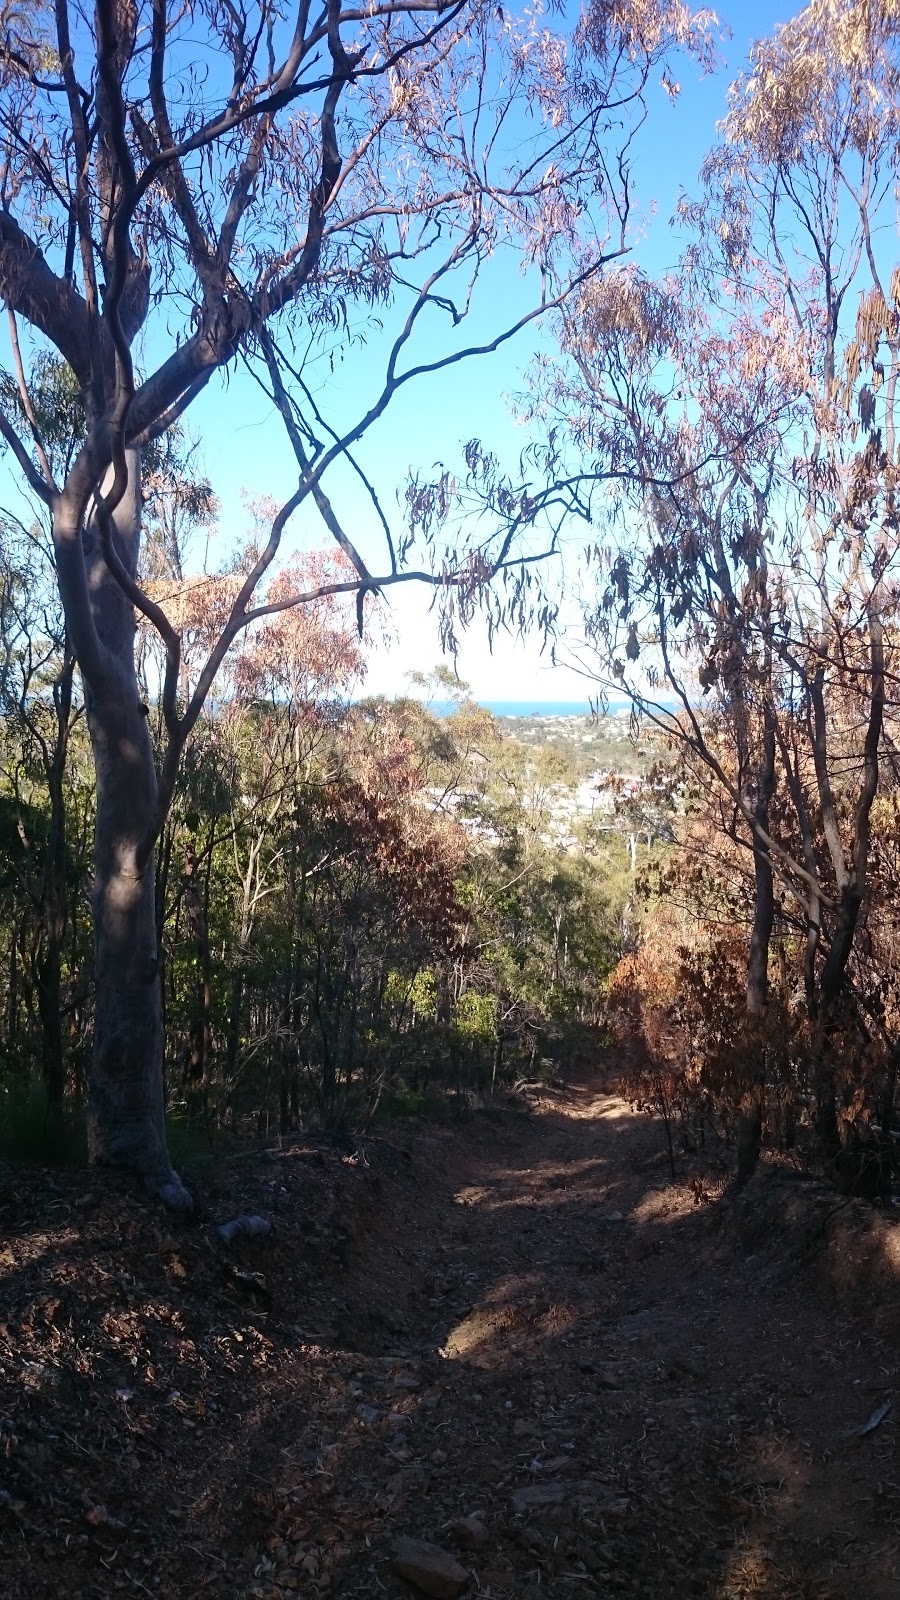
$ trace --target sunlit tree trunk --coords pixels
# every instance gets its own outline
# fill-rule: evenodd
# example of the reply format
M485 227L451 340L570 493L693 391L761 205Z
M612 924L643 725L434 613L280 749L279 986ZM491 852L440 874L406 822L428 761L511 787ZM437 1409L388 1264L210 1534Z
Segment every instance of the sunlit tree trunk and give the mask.
M133 608L105 564L96 529L89 524L83 534L88 597L101 650L79 658L96 779L95 856L93 895L95 994L93 1061L88 1100L88 1143L91 1162L133 1170L172 1207L188 1207L191 1201L170 1164L165 1131L162 1014L156 914L154 854L145 847L155 825L157 778L146 706L141 701L135 663ZM114 516L118 554L131 572L136 572L140 534L140 470L137 452L129 453L129 488ZM79 596L67 594L65 570L59 576L68 616ZM68 509L64 496L58 515L65 519Z
M96 987L93 1067L89 1099L89 1148L92 1161L134 1168L155 1188L171 1183L164 1132L162 1026L155 906L154 860L139 864L138 853L154 806L156 779L147 721L139 706L135 682L133 696L109 698L86 694L88 720L96 772L95 872L93 894Z

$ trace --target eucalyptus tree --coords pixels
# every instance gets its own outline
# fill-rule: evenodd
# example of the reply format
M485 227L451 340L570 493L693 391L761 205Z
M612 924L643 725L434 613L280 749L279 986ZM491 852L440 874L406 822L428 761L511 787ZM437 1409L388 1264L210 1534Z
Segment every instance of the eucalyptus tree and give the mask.
M68 636L81 675L97 779L95 1047L90 1089L89 1146L94 1161L130 1167L173 1207L190 1202L167 1157L152 859L184 749L219 667L239 632L275 608L302 602L304 593L269 600L264 590L290 516L309 499L355 569L338 587L364 594L416 576L457 597L465 613L482 584L517 555L509 539L404 568L410 542L398 544L380 510L388 554L378 575L343 531L322 481L409 381L499 344L568 297L626 246L629 141L649 74L672 42L707 50L708 18L695 19L683 0L593 0L566 38L529 10L513 15L489 0L375 0L365 6L256 3L176 5L166 0L98 0L94 10L29 3L5 11L0 52L4 172L0 205L0 290L11 318L9 369L16 400L0 414L0 432L22 481L51 511L56 572ZM299 478L243 578L185 704L180 701L181 643L177 626L140 583L140 453L179 419L212 379L241 359L257 369L283 421ZM353 425L330 430L305 377L306 365L363 312L397 317L382 389ZM529 309L468 346L457 335L484 263L506 249L518 251L539 287ZM72 371L83 413L83 434L64 470L55 467L29 387L30 341L38 357L54 350ZM167 654L160 699L165 731L156 755L134 667L135 613L157 629ZM444 317L451 332L443 354L413 352L420 323Z
M765 717L790 818L787 836L774 841L754 822L755 848L763 842L796 908L804 943L804 983L809 1017L820 1036L816 1118L824 1152L835 1159L839 1144L832 1037L841 1026L850 987L867 1029L882 1031L877 1000L851 978L851 956L870 899L872 810L884 775L886 729L897 665L897 382L900 375L900 270L894 197L900 147L900 12L892 0L838 6L818 0L754 49L749 70L735 87L722 144L705 163L705 197L683 211L701 239L693 265L708 289L716 272L731 290L730 325L743 344L741 370L752 383L766 363L781 373L786 387L781 449L772 454L763 604L750 586L750 625L776 670Z
M704 163L699 200L682 200L679 221L691 240L678 272L654 284L626 264L586 285L560 313L562 358L541 361L524 412L543 432L532 452L531 512L552 505L558 517L602 518L610 532L588 548L587 664L675 738L720 801L723 825L754 857L746 990L748 1036L766 1016L769 946L777 908L800 939L808 1019L819 1038L818 1121L823 1146L832 1157L839 1142L832 1039L850 997L853 945L867 908L872 810L883 777L897 638L897 382L900 375L900 271L894 198L900 151L900 10L893 0L817 0L753 48L747 71L734 83L719 142ZM760 1083L750 1084L749 1167L758 1134ZM876 1005L868 1006L866 1027L880 1029Z

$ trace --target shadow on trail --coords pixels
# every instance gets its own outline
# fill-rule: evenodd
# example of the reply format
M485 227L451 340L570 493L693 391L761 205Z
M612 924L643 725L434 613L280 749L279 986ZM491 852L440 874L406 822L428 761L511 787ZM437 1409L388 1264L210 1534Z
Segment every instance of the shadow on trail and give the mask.
M148 1591L163 1600L412 1597L390 1566L391 1541L400 1533L434 1541L460 1557L481 1600L630 1596L637 1600L890 1600L900 1591L896 1432L892 1414L864 1438L858 1431L896 1382L897 1356L774 1251L741 1257L716 1227L722 1213L688 1182L669 1183L661 1130L593 1080L542 1093L532 1113L478 1113L452 1126L419 1122L371 1145L371 1170L297 1149L256 1155L220 1178L213 1215L259 1210L273 1216L272 1236L224 1259L207 1226L171 1227L125 1196L83 1197L73 1179L55 1199L72 1209L51 1226L37 1201L18 1199L21 1229L0 1280L0 1450L9 1500L0 1499L0 1536L15 1555L4 1594L102 1597ZM476 1550L456 1543L455 1521L479 1512L486 1537ZM66 1370L64 1391L53 1389L55 1367Z
M896 1375L896 1357L791 1268L781 1272L760 1258L743 1259L721 1243L719 1206L697 1202L697 1189L668 1182L658 1128L613 1097L581 1085L566 1105L544 1106L525 1126L499 1127L496 1147L486 1118L469 1147L443 1236L434 1238L430 1254L441 1266L440 1292L415 1320L417 1337L430 1334L451 1375L458 1426L466 1433L473 1395L495 1467L489 1497L499 1524L536 1557L535 1594L624 1593L646 1596L751 1596L887 1600L899 1591L900 1539L887 1517L884 1481L892 1470L892 1425L860 1440L859 1427ZM465 1455L472 1499L486 1463L478 1447ZM508 1558L506 1589L531 1593L514 1554Z

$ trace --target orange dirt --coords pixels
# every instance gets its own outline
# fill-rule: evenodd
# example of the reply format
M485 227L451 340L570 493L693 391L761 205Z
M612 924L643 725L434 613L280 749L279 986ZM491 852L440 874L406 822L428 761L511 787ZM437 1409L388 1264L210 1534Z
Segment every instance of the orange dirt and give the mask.
M174 1598L412 1596L390 1565L392 1539L405 1534L444 1546L471 1572L472 1592L485 1597L607 1597L805 1600L895 1600L900 1590L900 1468L894 1410L864 1437L859 1432L897 1383L897 1349L875 1335L865 1308L838 1303L796 1251L735 1243L710 1165L670 1184L660 1131L596 1079L533 1094L530 1109L479 1113L448 1125L417 1123L365 1144L362 1157L323 1144L244 1152L193 1178L202 1205L193 1224L172 1223L99 1176L0 1172L0 1567L6 1600L87 1600L126 1593ZM270 1217L273 1234L222 1248L212 1225L241 1211ZM488 1534L476 1551L452 1525L478 1512Z

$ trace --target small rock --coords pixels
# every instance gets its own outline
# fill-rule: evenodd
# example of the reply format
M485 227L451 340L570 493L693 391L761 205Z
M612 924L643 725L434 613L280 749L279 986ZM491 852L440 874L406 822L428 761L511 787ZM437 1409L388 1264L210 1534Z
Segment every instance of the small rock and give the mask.
M520 1515L529 1510L561 1504L566 1496L566 1487L562 1482L557 1481L543 1484L536 1484L523 1487L513 1493L513 1505L515 1513Z
M395 1542L392 1564L395 1571L421 1591L437 1600L455 1600L469 1587L470 1575L453 1556L436 1545L410 1537L400 1537Z
M448 1460L447 1453L440 1448L436 1448L431 1454L430 1460L436 1465L442 1465Z
M356 1406L355 1413L358 1419L366 1426L375 1426L381 1421L384 1415L383 1411L372 1405L366 1403L362 1403Z
M473 1550L482 1550L488 1542L489 1536L487 1528L479 1515L473 1513L467 1517L459 1520L454 1523L451 1530L458 1543L466 1549Z

